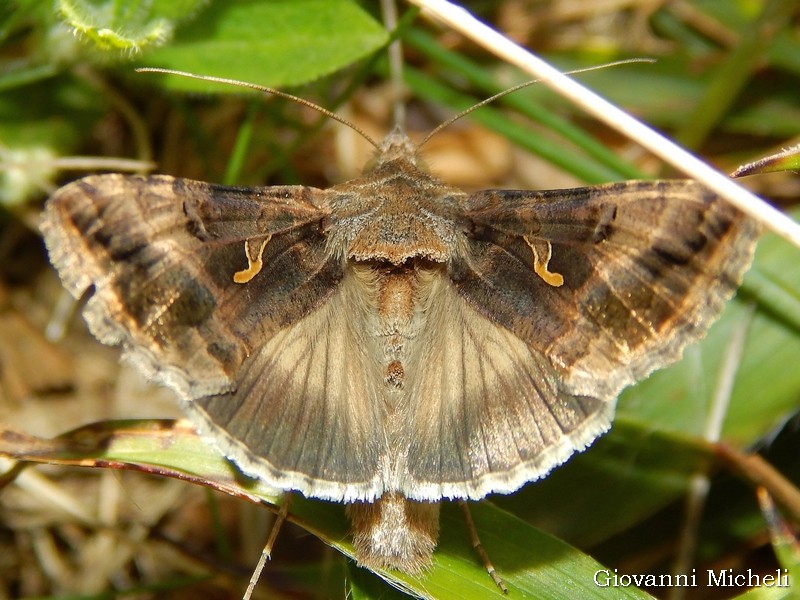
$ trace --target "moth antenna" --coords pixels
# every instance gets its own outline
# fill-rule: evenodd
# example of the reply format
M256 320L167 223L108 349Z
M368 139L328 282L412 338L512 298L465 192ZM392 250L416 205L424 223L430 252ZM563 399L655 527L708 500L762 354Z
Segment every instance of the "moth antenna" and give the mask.
M393 116L394 124L404 130L406 123L406 108L403 99L404 84L403 79L403 69L402 46L400 39L396 38L388 47L390 83L393 101ZM397 6L395 0L381 0L381 9L385 26L390 31L395 31L398 26L398 19Z
M353 123L329 110L308 100L280 90L248 82L214 76L202 75L171 69L152 67L135 68L135 72L146 72L168 74L194 79L237 86L258 91L287 99L312 109L350 128L356 132L377 149L381 149L379 144L364 131Z
M460 119L478 109L500 98L541 81L537 79L519 84L504 90L461 111L432 130L422 141L417 147L421 147L430 140L433 136ZM655 59L637 58L632 58L590 67L569 71L564 73L569 75L583 73L600 69L632 63L654 63Z

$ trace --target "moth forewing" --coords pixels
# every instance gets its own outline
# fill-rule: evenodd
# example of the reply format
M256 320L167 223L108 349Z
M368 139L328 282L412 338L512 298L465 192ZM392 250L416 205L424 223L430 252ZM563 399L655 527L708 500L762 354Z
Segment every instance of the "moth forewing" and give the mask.
M758 227L700 185L681 181L635 182L543 192L490 190L468 196L420 169L414 146L397 130L386 139L373 166L361 177L326 190L302 187L232 188L168 177L93 176L62 188L49 200L42 228L51 257L64 283L76 297L95 286L85 317L101 342L121 344L125 355L146 375L174 389L203 435L244 471L278 488L350 504L358 559L369 566L418 572L429 564L438 536L438 502L449 499L479 499L491 493L510 493L582 450L610 426L617 394L625 386L678 359L685 345L701 337L734 291L751 259Z
M735 291L751 261L759 230L758 225L701 185L683 180L622 182L576 189L534 192L495 190L475 194L468 200L468 215L480 233L475 241L473 272L466 275L459 291L474 305L488 304L480 290L513 288L513 292L497 298L505 304L494 303L495 321L514 332L522 339L546 353L570 392L613 400L623 387L678 359L684 346L701 337ZM547 267L564 276L563 286L552 286L530 269L530 242L523 238L531 234L553 246Z
M319 191L298 186L248 189L234 188L158 175L149 177L114 175L87 176L60 189L49 199L41 226L51 258L68 289L77 299L93 286L93 295L84 314L93 333L104 343L121 344L126 358L151 378L172 387L182 398L190 400L230 390L243 361L260 345L259 338L270 335L322 303L331 293L342 273L337 262L329 260L318 224L328 213L310 201ZM234 283L234 273L247 263L249 240L261 240L274 232L277 241L263 249L263 277L247 287ZM250 301L254 293L263 295L263 303Z

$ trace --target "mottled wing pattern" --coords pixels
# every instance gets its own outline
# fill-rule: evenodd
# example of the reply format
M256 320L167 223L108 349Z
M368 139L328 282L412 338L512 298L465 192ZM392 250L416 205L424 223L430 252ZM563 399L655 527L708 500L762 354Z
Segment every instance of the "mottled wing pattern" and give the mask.
M250 354L276 331L302 318L332 295L341 276L341 264L329 257L320 223L328 214L323 191L303 187L235 188L163 176L102 175L84 178L58 190L47 204L42 228L51 258L67 288L77 298L93 286L94 290L84 313L91 331L104 343L123 345L126 356L149 376L176 389L185 400L231 391L238 369ZM253 247L266 240L262 271L244 286L233 281L234 272L248 267L247 242Z
M622 183L568 190L541 191L483 191L468 198L465 216L470 226L465 249L449 263L450 288L440 290L442 311L429 320L430 334L410 396L410 448L407 461L410 480L403 488L414 498L434 498L438 495L478 498L492 491L509 491L548 472L609 427L617 394L623 387L678 359L684 347L702 336L740 282L750 262L758 232L757 225L698 184L684 181ZM551 249L548 271L563 277L563 285L554 285L535 272L533 248Z
M548 358L563 380L562 389L574 394L587 394L610 401L623 387L678 359L684 347L702 336L735 291L751 261L759 230L757 224L707 189L691 181L667 180L648 182L626 182L583 188L537 192L485 191L469 197L466 216L473 225L468 250L452 267L452 278L461 296L486 317L502 325ZM525 239L552 244L549 271L563 275L563 286L552 286L532 271L532 251Z

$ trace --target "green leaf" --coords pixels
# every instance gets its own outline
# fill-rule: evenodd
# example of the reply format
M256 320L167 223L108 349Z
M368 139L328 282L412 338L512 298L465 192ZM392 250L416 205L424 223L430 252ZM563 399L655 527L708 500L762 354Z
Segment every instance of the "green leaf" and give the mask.
M381 579L373 575L365 569L358 567L353 561L348 561L348 574L347 578L348 590L348 598L355 600L406 600L409 596Z
M143 56L142 65L166 68L237 79L272 87L290 86L308 82L341 68L373 52L386 42L388 36L384 29L350 0L242 0L235 2L214 2L192 22L177 30L173 42ZM175 77L165 77L164 82L169 88L196 91L222 90L227 92L238 91L231 87Z
M241 476L215 449L204 443L183 421L108 421L69 432L52 440L44 440L9 430L0 430L0 455L20 460L60 464L131 469L188 480L254 501L263 500L273 505L278 499L275 491L254 480ZM477 531L488 554L497 565L502 565L500 575L516 599L558 600L566 597L632 599L650 597L634 588L608 588L596 585L595 576L604 572L602 565L575 549L488 502L470 505ZM470 543L461 513L453 503L444 503L441 522L442 533L432 569L419 577L390 571L377 572L391 585L422 598L506 598L481 566ZM347 533L348 526L342 505L294 496L291 504L289 520L296 523L351 558L355 555Z
M797 597L796 592L790 589L774 587L756 587L740 595L735 597L735 600L796 600Z
M98 422L75 429L50 440L43 439L10 429L0 429L0 455L26 461L65 465L139 470L203 484L228 493L239 490L243 496L254 500L258 498L275 505L280 499L282 492L263 485L260 481L243 476L231 463L200 438L193 427L184 421L160 420L119 420Z
M205 4L205 0L59 0L58 7L63 20L79 34L91 40L100 48L138 52L148 47L163 43L171 38L176 21L192 14Z
M710 448L695 438L660 432L623 418L615 421L611 432L595 442L590 449L573 457L564 465L555 469L545 479L530 483L510 496L492 496L493 502L523 519L581 548L590 547L645 519L687 491L691 474L708 468L712 460Z

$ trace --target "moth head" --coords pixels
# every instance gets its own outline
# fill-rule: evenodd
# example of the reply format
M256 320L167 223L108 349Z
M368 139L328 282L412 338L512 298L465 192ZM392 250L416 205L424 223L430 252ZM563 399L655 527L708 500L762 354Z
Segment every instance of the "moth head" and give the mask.
M360 178L343 183L331 189L331 211L335 218L330 219L329 246L334 253L357 262L383 262L397 266L417 258L434 262L444 263L449 261L457 242L458 231L453 218L460 208L464 193L446 184L428 172L419 157L418 148L400 128L395 128L379 146L376 157Z
M387 164L400 161L410 163L413 167L427 173L427 168L419 156L418 147L411 141L403 130L399 127L395 127L393 131L389 133L379 146L374 157L366 167L364 171L367 174L379 169Z

